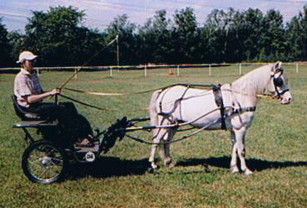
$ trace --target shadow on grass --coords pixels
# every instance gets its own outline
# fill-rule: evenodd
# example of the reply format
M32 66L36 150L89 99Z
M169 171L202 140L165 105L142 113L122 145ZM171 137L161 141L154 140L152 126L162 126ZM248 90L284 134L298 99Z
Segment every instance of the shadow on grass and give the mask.
M289 161L270 161L259 159L252 158L250 159L246 159L247 164L249 168L253 171L260 171L268 169L277 169L290 167L303 166L307 166L307 161L299 161L295 162ZM212 157L203 159L201 158L195 158L177 162L176 166L188 166L205 165L223 168L229 168L230 166L230 157L224 156L222 157Z
M69 171L69 178L73 180L75 179L82 178L89 176L96 178L106 178L116 176L138 175L142 175L149 171L150 165L147 158L145 158L138 160L127 160L115 157L100 157L92 164L78 164L72 165ZM252 171L260 171L268 169L277 169L290 167L303 166L307 166L307 161L300 161L296 162L288 161L270 161L259 159L250 158L252 159L247 159L247 163ZM230 157L224 156L222 157L199 158L195 158L179 161L176 164L176 166L182 167L203 165L206 167L210 166L228 169L230 161Z
M70 167L69 171L69 175L70 179L75 179L84 177L89 176L96 178L106 178L116 176L138 175L142 175L148 171L150 165L147 158L142 159L138 160L127 160L115 157L99 157L94 163L90 164L75 164Z

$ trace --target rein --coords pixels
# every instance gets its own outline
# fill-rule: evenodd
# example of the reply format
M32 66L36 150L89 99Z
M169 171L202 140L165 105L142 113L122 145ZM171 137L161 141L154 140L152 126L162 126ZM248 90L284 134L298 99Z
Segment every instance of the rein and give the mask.
M73 92L92 95L103 96L121 96L134 95L147 93L152 92L159 90L163 91L168 88L175 86L184 86L190 88L199 88L201 87L206 89L210 89L214 88L217 90L219 85L209 84L195 84L180 83L176 84L172 84L161 88L157 88L143 91L140 91L128 93L111 93L107 92L87 91L70 88L65 87L64 89ZM61 94L59 96L63 97L67 99L88 107L91 107L100 110L110 110L109 108L105 108L92 105L72 98ZM278 97L268 94L256 94L256 97L263 98L268 98L275 99ZM226 91L233 92L241 94L246 95L245 93L228 89L218 89L221 91ZM216 98L217 105L221 107L221 98ZM247 111L243 108L241 108L234 110L234 112L240 112ZM248 107L248 109L257 108L255 107ZM225 129L225 125L223 123L223 128L221 129ZM221 115L225 114L221 111ZM256 111L254 110L247 110L248 111ZM243 109L243 111L241 110L240 109ZM215 91L214 89L213 92Z
M64 89L69 91L86 94L101 96L124 96L129 95L142 94L152 92L159 90L163 90L162 91L168 88L176 86L183 86L191 88L200 88L200 87L204 88L208 88L208 89L216 85L211 84L194 84L180 83L176 83L178 84L173 84L160 88L156 88L148 90L132 92L128 93L113 93L105 92L89 91L81 90L70 88L65 87Z
M119 93L96 91L89 91L76 89L64 87L63 89L73 92L85 94L100 96L125 96L130 95L143 94L160 90L162 91L170 87L177 86L183 86L191 88L199 88L201 87L206 89L210 89L214 86L217 86L213 84L193 84L181 83L177 83L179 84L174 84L166 86L161 88L157 88L141 91L132 92L128 93L127 92ZM274 99L277 98L277 97L270 94L257 94L254 96L261 98L270 98ZM226 89L222 89L222 91L231 91L240 94L245 95L249 95L247 94L242 92ZM285 93L284 91L283 95Z
M96 106L86 103L82 101L77 100L73 98L66 96L62 94L57 95L67 99L80 104L83 105L87 106L88 107L94 108L100 110L109 110L109 109Z

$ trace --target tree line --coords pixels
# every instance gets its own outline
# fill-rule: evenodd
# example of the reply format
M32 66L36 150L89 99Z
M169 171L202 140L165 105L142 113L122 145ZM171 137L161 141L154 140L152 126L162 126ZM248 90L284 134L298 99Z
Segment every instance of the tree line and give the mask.
M15 66L19 52L23 50L30 50L39 55L38 66L59 66L94 65L115 65L117 61L116 51L119 47L119 64L144 64L151 63L162 64L200 63L242 62L247 61L303 61L307 58L307 5L305 5L300 12L289 21L285 23L280 12L276 10L270 10L264 13L258 9L249 9L240 12L230 8L226 11L215 9L208 15L203 25L198 24L193 8L188 7L177 12L169 19L165 10L156 11L153 17L149 18L142 26L130 22L128 16L124 14L117 17L110 23L104 31L85 27L83 23L86 16L85 12L73 7L50 7L48 11L33 11L26 25L24 33L16 31L8 32L0 17L0 67ZM118 47L114 44L108 45L118 34Z

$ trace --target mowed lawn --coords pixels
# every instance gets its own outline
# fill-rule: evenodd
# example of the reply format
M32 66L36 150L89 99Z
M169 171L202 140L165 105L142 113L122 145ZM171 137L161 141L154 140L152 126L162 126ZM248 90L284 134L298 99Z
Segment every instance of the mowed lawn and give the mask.
M279 101L266 98L261 99L257 107L255 118L246 138L247 164L254 173L251 177L240 174L231 174L229 168L231 145L229 131L216 131L204 132L183 141L172 144L171 151L175 166L171 168L165 168L159 160L160 169L154 174L149 171L148 157L150 146L133 141L126 138L119 142L106 154L99 157L95 164L71 166L68 176L63 182L46 185L35 184L27 180L21 169L21 157L27 145L22 130L12 128L13 123L19 121L13 109L10 97L13 91L14 74L0 74L0 139L1 143L0 164L1 173L0 208L17 207L45 208L58 207L83 208L114 207L133 208L216 207L235 208L258 207L277 208L285 207L294 208L307 208L307 133L306 129L307 119L307 66L300 66L298 74L294 65L284 65L285 73L289 79L293 101L292 105L280 105ZM111 92L134 92L162 87L176 83L228 83L240 77L238 64L226 67L213 68L209 77L209 68L194 69L190 68L180 69L180 76L176 76L177 72L174 68L175 75L168 75L168 69L148 70L146 78L143 71L113 71L111 78L109 72L81 72L66 87L84 90ZM94 128L104 129L117 119L123 117L148 117L147 109L151 93L115 97L97 96L75 93L64 89L63 94L106 109L107 110L96 110L76 103L80 113L88 118ZM42 86L47 90L61 85L73 73L69 72L44 72L40 74ZM242 74L257 67L242 65ZM136 135L146 138L150 137L149 133L136 132ZM67 101L61 97L60 101Z

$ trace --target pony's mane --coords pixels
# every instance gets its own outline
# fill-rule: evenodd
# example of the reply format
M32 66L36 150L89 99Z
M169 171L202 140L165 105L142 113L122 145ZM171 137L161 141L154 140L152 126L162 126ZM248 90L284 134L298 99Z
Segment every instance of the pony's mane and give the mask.
M262 93L265 91L269 81L271 72L272 64L267 64L269 65L262 66L251 71L232 83L233 88L237 91L250 95L254 95Z

